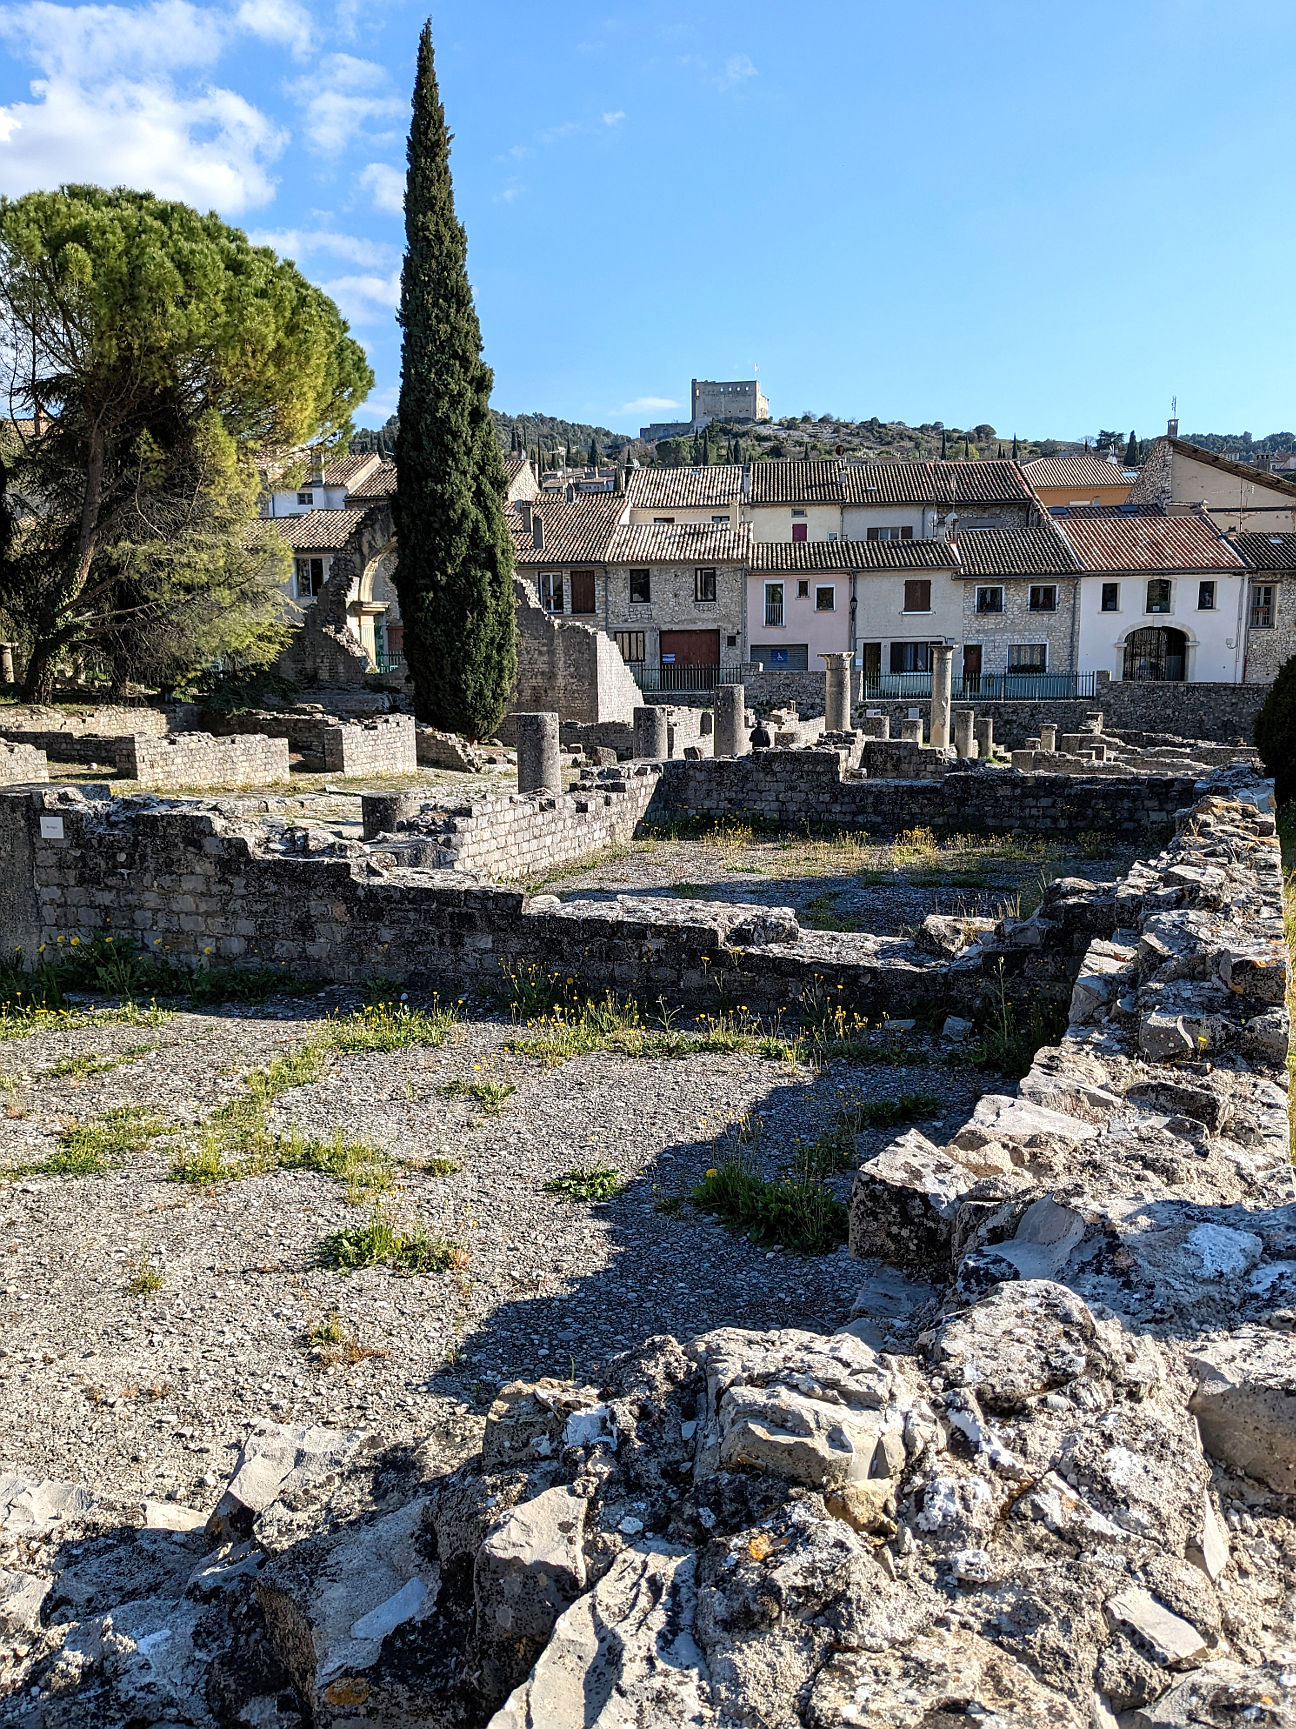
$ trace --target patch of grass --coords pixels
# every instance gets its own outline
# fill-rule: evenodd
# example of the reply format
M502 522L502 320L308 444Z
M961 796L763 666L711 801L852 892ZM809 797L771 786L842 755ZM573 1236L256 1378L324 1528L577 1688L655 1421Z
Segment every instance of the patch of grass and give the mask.
M144 1107L130 1106L110 1110L91 1120L64 1128L58 1135L59 1147L43 1161L10 1169L6 1175L42 1175L79 1176L100 1174L146 1147L151 1140L170 1132L164 1124L154 1119Z
M1030 1069L1036 1053L1042 1046L1057 1042L1064 1034L1068 1023L1066 1005L1057 1002L1035 1001L1024 1011L1007 996L1001 961L996 982L990 994L987 1013L978 1028L975 1041L956 1055L960 1066L989 1070L1019 1079Z
M732 1232L748 1236L757 1246L783 1248L802 1255L830 1253L848 1238L848 1210L817 1177L787 1171L770 1180L759 1173L753 1161L739 1149L732 1151L720 1165L709 1170L691 1194L694 1207L717 1218Z
M40 989L46 998L72 990L89 991L130 1001L159 997L186 997L197 1007L227 1002L255 1003L275 994L310 991L314 986L293 978L284 967L209 965L191 967L159 950L160 939L150 947L138 946L131 938L104 932L89 939L59 939L37 968Z
M577 1166L544 1184L545 1191L573 1201L598 1202L611 1200L625 1188L625 1181L613 1167L600 1165L584 1167Z
M126 1285L127 1294L138 1296L148 1296L154 1294L163 1287L165 1280L163 1272L154 1262L148 1251L142 1251L131 1265L130 1276Z
M233 1148L218 1124L208 1121L195 1146L177 1153L170 1166L169 1180L203 1185L244 1179L276 1170L305 1170L328 1176L346 1185L350 1203L357 1204L391 1188L389 1164L381 1153L366 1143L347 1138L340 1128L329 1138L307 1137L294 1128L284 1135L272 1135L260 1125L242 1137L242 1146Z
M62 1059L40 1073L39 1078L59 1078L67 1076L88 1077L107 1072L135 1061L159 1048L156 1043L134 1045L121 1054L90 1054Z
M306 1329L307 1342L320 1361L327 1365L345 1364L351 1366L370 1359L385 1358L390 1354L385 1347L363 1345L354 1334L347 1329L337 1308L330 1308L322 1318Z
M395 1051L414 1045L441 1046L460 1023L458 1005L443 1007L435 996L432 1007L426 1010L410 1007L407 1003L391 1001L369 1004L349 1016L332 1018L313 1044L322 1051L332 1050L345 1055Z
M856 913L836 911L839 893L834 891L822 893L810 898L799 912L799 921L805 926L812 929L849 932L867 929L867 921Z
M419 1220L407 1228L395 1222L377 1202L367 1223L327 1235L317 1246L316 1261L319 1266L346 1273L373 1266L387 1266L411 1273L442 1272L462 1268L468 1264L468 1253L459 1245L445 1239L432 1237Z
M517 1089L512 1083L459 1078L454 1080L439 1088L443 1098L471 1098L487 1116L498 1115L502 1110L505 1102Z
M942 1115L945 1102L933 1094L905 1093L894 1099L878 1099L855 1101L843 1107L833 1128L796 1152L791 1167L794 1174L806 1177L823 1178L854 1167L856 1136L866 1128L883 1128Z
M418 1170L427 1175L438 1177L446 1177L456 1174L461 1168L458 1162L440 1155L430 1157L423 1161L409 1160L400 1161L408 1167Z

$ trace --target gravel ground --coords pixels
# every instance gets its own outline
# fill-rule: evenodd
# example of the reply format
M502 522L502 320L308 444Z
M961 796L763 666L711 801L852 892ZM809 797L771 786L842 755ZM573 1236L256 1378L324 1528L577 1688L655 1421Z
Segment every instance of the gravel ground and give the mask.
M567 900L614 898L618 894L699 898L793 907L807 928L865 930L881 935L903 935L930 913L999 917L1005 912L1028 912L1038 901L1045 882L1059 875L1114 877L1128 868L1134 854L1082 852L1018 841L998 851L994 841L961 836L930 848L787 837L736 839L722 830L695 840L641 838L593 863L548 877L541 886Z
M113 1498L170 1497L209 1507L253 1418L374 1427L393 1439L438 1438L449 1464L473 1449L483 1407L501 1381L546 1373L591 1375L607 1354L657 1331L687 1336L718 1325L834 1327L846 1319L862 1273L843 1251L818 1259L766 1253L687 1207L668 1217L657 1202L692 1185L716 1158L715 1138L753 1108L765 1116L759 1147L770 1168L833 1123L843 1100L924 1090L945 1100L948 1133L966 1116L978 1090L974 1078L943 1066L812 1070L733 1055L651 1062L598 1054L553 1069L506 1052L507 1021L470 1012L443 1046L335 1058L322 1079L280 1097L270 1125L321 1134L340 1128L401 1158L451 1157L461 1168L445 1178L399 1168L390 1213L464 1245L470 1258L462 1271L414 1276L373 1268L345 1275L312 1264L321 1237L366 1220L340 1183L314 1173L280 1171L200 1188L168 1180L170 1149L160 1142L103 1176L14 1176L0 1190L0 1469L78 1480ZM0 1045L0 1066L9 1078L0 1159L11 1167L48 1156L60 1128L122 1105L146 1106L168 1123L190 1123L240 1092L242 1074L308 1039L319 1016L355 1002L334 989L309 1002L176 1015L155 1026L108 1024L54 1028ZM576 1164L611 1164L628 1186L607 1204L576 1203L544 1192L543 1183ZM503 1080L517 1088L494 1118L439 1090L455 1078ZM322 1362L308 1334L335 1307L357 1360ZM59 1061L135 1052L127 1063L95 1076L48 1074ZM126 1285L142 1254L165 1270L154 1295L130 1295Z

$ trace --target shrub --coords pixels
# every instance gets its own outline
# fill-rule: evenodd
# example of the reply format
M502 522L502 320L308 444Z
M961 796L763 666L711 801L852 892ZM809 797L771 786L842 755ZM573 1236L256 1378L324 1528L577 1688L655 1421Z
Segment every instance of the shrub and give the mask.
M1274 778L1276 803L1282 805L1296 797L1296 655L1292 655L1280 668L1256 717L1254 732L1255 742L1267 773Z
M786 1172L771 1180L761 1175L740 1150L730 1154L721 1165L708 1171L691 1196L695 1207L717 1217L730 1231L747 1235L757 1246L786 1248L800 1254L828 1254L848 1238L848 1210L817 1177Z
M575 1201L598 1202L613 1199L625 1186L624 1178L614 1168L600 1165L585 1167L575 1167L544 1184L545 1191Z

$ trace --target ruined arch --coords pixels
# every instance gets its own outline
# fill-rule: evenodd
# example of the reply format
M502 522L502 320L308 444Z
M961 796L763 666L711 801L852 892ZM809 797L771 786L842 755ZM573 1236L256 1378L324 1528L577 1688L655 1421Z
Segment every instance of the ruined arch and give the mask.
M395 549L394 519L390 503L384 499L367 508L341 548L333 554L329 574L315 602L306 611L279 663L284 675L305 686L352 687L364 685L370 671L369 655L352 626L351 607L358 601L366 605L372 600L373 585L382 560Z

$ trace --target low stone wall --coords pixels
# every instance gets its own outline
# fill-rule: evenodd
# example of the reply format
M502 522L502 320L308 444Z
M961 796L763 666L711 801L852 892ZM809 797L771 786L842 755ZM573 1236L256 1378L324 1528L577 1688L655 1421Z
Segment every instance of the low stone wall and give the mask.
M423 801L415 795L385 799L381 795L362 798L365 837L375 836L390 822L386 814L395 802L404 808L389 829L407 843L400 856L409 863L473 873L506 880L523 880L629 841L655 793L661 770L658 764L629 764L596 783L559 796L537 793L482 797L454 809Z
M195 732L164 738L141 736L114 741L118 774L143 786L163 790L197 787L260 786L283 783L290 778L288 741L254 734L225 738Z
M112 764L119 741L130 736L165 737L195 725L199 712L193 704L179 704L167 708L105 704L74 708L51 705L13 705L0 710L0 739L43 752L49 761Z
M0 744L0 785L13 785L35 782L43 782L49 780L47 757L43 751L24 744Z
M210 732L221 737L260 735L287 740L292 751L323 756L325 728L338 723L340 717L329 714L320 707L301 710L261 710L222 715L208 710L204 715L204 723Z
M972 769L923 780L846 779L844 753L833 750L759 751L745 757L669 764L652 814L744 819L769 827L892 834L921 825L940 833L1011 833L1072 838L1092 832L1138 839L1166 825L1195 797L1196 777L1022 775L1010 769Z
M497 990L502 970L534 967L569 979L596 996L608 990L710 1008L733 998L762 1013L792 1010L825 997L871 1019L975 1007L985 985L978 955L936 956L906 939L800 930L791 911L729 904L622 899L566 904L451 872L410 866L427 842L410 832L368 847L356 842L330 843L324 853L300 851L292 838L229 814L230 806L166 805L144 797L91 802L72 789L28 791L0 796L0 943L34 958L41 944L123 930L150 948L159 937L179 962L281 963L295 976L358 984L375 975L452 990ZM585 836L608 817L591 810Z
M418 762L414 719L408 715L381 715L361 722L328 724L323 729L322 746L325 772L348 777L364 775L401 775L417 772Z
M711 707L694 707L668 702L660 703L645 698L645 706L664 707L667 714L669 758L683 758L686 749L692 747L707 755L713 751L714 716ZM565 721L560 724L560 741L565 748L612 748L623 761L634 756L635 739L633 722L606 721L595 723Z
M994 720L996 742L1010 750L1024 748L1027 738L1039 736L1041 724L1057 723L1060 732L1079 732L1088 713L1102 711L1105 729L1123 736L1127 729L1172 734L1182 738L1229 743L1252 741L1255 718L1268 686L1207 684L1124 683L1108 682L1092 698L989 701L957 700L954 709L969 708ZM893 729L915 709L926 725L930 722L930 702L923 699L867 700L855 704L855 714L878 712L889 717ZM823 676L806 674L778 674L783 679L806 679L801 705L804 713L824 712ZM759 700L755 691L750 691L749 701Z

